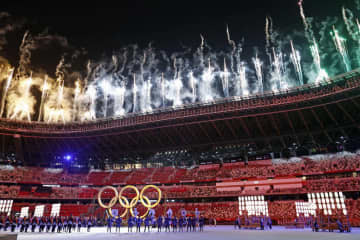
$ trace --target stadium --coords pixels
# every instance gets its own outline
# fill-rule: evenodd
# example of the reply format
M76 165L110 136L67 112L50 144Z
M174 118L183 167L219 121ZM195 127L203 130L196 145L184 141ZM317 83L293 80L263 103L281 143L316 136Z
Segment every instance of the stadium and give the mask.
M247 77L241 71L243 65L238 54L240 48L231 37L227 27L227 39L232 51L226 56L206 52L207 45L201 34L201 43L194 53L199 68L186 65L186 55L172 58L171 68L161 74L153 72L156 52L149 47L137 56L133 48L134 60L113 56L112 61L92 66L83 81L73 79L62 56L53 76L31 70L29 52L44 38L25 32L19 50L19 65L0 57L0 81L2 92L0 131L0 239L72 239L119 238L170 239L175 238L226 239L330 239L341 234L346 239L358 239L360 231L360 71L350 60L352 51L342 51L343 43L334 26L333 36L338 64L346 70L324 72L320 62L313 50L318 44L314 36L310 37L312 54L311 70L305 71L292 42L289 62L285 63L286 54L277 53L274 39L269 36L271 68L264 67L257 56L253 59L254 73L246 67ZM299 4L305 27L306 36L315 34L308 27L311 23L304 15L301 0ZM266 18L266 34L272 35L272 18ZM347 17L351 11L344 8L345 25L354 19ZM7 21L10 15L0 14Z

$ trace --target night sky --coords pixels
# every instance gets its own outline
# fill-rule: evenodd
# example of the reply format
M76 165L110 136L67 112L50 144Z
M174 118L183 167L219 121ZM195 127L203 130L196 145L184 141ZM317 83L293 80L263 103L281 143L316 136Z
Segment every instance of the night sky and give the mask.
M200 42L199 34L202 33L211 46L222 49L227 46L225 27L229 25L233 40L245 39L245 48L256 46L263 50L265 41L264 30L265 16L269 15L273 18L275 27L282 32L290 32L294 29L303 30L302 24L298 9L297 0L288 0L216 1L180 1L169 0L165 1L155 0L140 1L134 0L129 1L121 0L115 3L101 1L84 3L75 5L63 1L57 2L49 0L47 4L27 3L18 3L14 1L2 1L0 11L6 11L16 17L26 17L28 27L31 31L40 32L48 27L50 34L58 34L66 37L74 47L87 49L89 58L97 58L103 54L108 55L125 45L137 43L143 48L151 41L156 48L172 52L181 50L182 46L198 46ZM315 20L322 20L327 16L334 16L341 17L341 6L344 5L355 10L355 0L304 0L304 6L307 16L315 17Z

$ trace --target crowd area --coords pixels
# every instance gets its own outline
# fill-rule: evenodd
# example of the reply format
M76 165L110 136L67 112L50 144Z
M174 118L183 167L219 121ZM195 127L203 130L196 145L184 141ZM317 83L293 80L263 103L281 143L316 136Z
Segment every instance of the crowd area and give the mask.
M165 201L154 209L159 213L164 213L170 206L177 215L183 207L192 212L197 208L207 220L214 222L231 222L237 217L239 205L237 201L225 201L221 202L215 201L196 203L190 203L182 202L183 199L234 197L245 195L278 195L305 194L309 192L332 192L336 191L349 192L360 189L360 159L359 155L352 155L315 159L304 158L296 161L281 163L274 161L266 166L258 165L254 166L241 164L227 164L223 166L218 165L188 169L174 168L169 167L156 169L151 168L128 171L92 171L86 174L74 174L68 173L62 169L47 169L41 168L4 166L0 167L0 198L7 199L22 200L14 203L13 210L20 213L21 207L28 206L33 210L36 205L26 200L44 200L51 199L72 201L81 200L92 201L92 203L62 204L62 216L104 216L104 210L94 202L100 188L105 185L115 185L136 184L139 189L146 184L157 184L162 189L164 199L173 199L173 201ZM302 179L302 187L275 189L260 189L250 193L244 190L234 191L218 191L214 182L228 179L233 180L280 178L290 176ZM281 201L269 201L269 214L275 223L282 224L293 222L296 218L295 201L283 200ZM354 226L360 226L360 199L345 199L350 221ZM147 197L155 199L157 195L156 191L146 191ZM45 213L50 217L50 204L46 204ZM111 198L112 194L105 191L102 197ZM132 198L131 194L125 193L125 197ZM143 207L139 206L139 211L144 213ZM121 209L118 204L117 208Z
M148 184L157 184L168 198L220 197L246 195L253 195L288 194L314 192L343 191L352 191L360 188L360 178L357 174L360 170L360 155L336 157L321 159L311 159L305 158L295 162L285 163L275 163L265 166L260 165L250 166L235 164L228 164L224 166L215 165L204 168L180 169L169 167L156 169L152 168L129 171L92 171L86 174L72 174L60 169L49 169L29 167L20 167L4 166L0 168L0 198L18 198L22 199L33 198L56 199L93 199L97 194L100 188L105 185L125 185L132 184L140 186ZM261 188L251 191L243 189L234 191L218 191L215 183L219 181L234 180L247 180L284 178L285 176L302 178L302 186L286 188ZM149 192L150 197L156 192Z
M290 176L320 174L343 171L357 171L360 167L360 155L356 155L337 157L333 156L326 159L316 160L307 158L303 158L301 161L295 162L266 165L267 166L230 164L220 167L216 165L212 168L197 168L187 169L167 167L163 168L151 168L135 169L128 171L92 171L82 174L75 174L69 173L61 169L52 169L29 167L0 166L0 182L7 183L57 184L58 185L95 185L100 186L110 184L136 184L138 185L152 183L172 183L176 184L190 181L202 182L243 178L265 177Z
M298 194L310 192L324 192L347 191L352 191L355 189L360 189L360 177L348 177L344 178L336 178L312 180L303 181L303 186L298 188L266 189L231 191L217 191L216 185L206 186L185 185L175 186L161 186L160 188L166 195L167 198L177 199L186 198L211 197L226 197L246 195L261 195L284 194ZM90 187L86 188L80 187L51 187L45 192L37 192L40 187L33 186L26 189L22 189L22 186L14 185L0 185L0 198L21 199L33 198L38 199L92 199L96 197L101 187ZM150 192L146 193L151 197L155 196L156 192Z

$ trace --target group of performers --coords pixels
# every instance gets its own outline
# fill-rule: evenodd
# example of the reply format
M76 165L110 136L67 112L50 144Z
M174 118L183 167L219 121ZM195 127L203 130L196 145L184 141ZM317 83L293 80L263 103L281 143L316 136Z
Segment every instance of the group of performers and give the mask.
M130 216L127 220L128 232L133 232L133 228L136 228L135 232L140 232L143 225L144 227L144 232L149 231L147 232L153 231L150 229L157 229L157 232L185 232L183 231L191 232L198 231L203 232L205 224L205 220L203 216L199 218L193 217L181 217L177 218L175 215L174 217L166 216L164 217L160 216L157 218L148 215L143 219L138 216L136 217ZM119 216L118 218L114 217L107 217L107 232L111 232L114 224L117 232L119 232L122 224L122 220Z
M139 217L136 208L134 216L129 216L124 224L121 217L113 216L109 215L106 219L107 232L111 232L115 225L115 232L119 232L122 226L127 224L127 231L132 233L135 226L134 232L140 232L143 225L144 227L144 232L149 232L153 231L162 232L187 232L204 231L205 221L204 217L196 210L194 216L188 216L185 209L181 210L180 216L173 215L170 208L164 217L162 216L155 217L155 211L150 211L148 215L143 219ZM0 231L22 232L26 233L31 232L63 233L80 232L83 227L85 231L90 232L92 226L96 225L96 218L72 217L26 217L22 218L14 217L6 217L0 217ZM331 219L317 217L313 218L301 219L299 218L295 219L295 226L300 225L311 227L313 231L326 230L332 231L337 230L341 232L350 232L351 228L348 219ZM235 229L257 229L265 230L265 228L272 230L272 221L270 217L262 216L258 217L252 216L238 216L235 220L234 225Z
M169 209L164 217L162 216L155 217L155 212L152 208L144 219L138 216L138 212L134 208L134 214L129 216L124 224L121 217L113 216L108 215L106 219L107 232L111 232L113 227L115 226L115 231L120 233L120 228L127 223L128 232L133 232L133 228L135 228L134 232L140 232L143 225L144 227L144 232L150 232L154 229L157 229L157 232L181 232L188 231L186 232L204 231L205 221L204 216L200 216L200 212L196 210L194 216L188 216L184 208L181 212L181 216L178 217L173 214L171 209ZM11 217L4 216L0 218L0 231L21 232L25 233L30 232L62 233L81 232L82 227L86 229L85 231L90 232L92 226L96 226L96 222L95 218L71 217Z
M168 210L165 217L161 216L155 217L155 211L152 209L147 216L143 219L137 215L138 213L135 208L134 212L134 216L129 216L127 220L128 232L133 232L133 228L135 227L137 232L141 232L141 226L144 226L144 232L149 231L147 232L153 231L150 229L157 229L157 232L185 232L183 231L191 232L198 231L203 232L205 224L205 219L196 209L195 216L192 217L187 215L186 211L183 209L181 212L181 216L177 217L173 214L171 209ZM111 232L115 224L116 232L120 232L122 221L121 217L107 216L107 232Z
M344 216L340 214L329 216L331 215L325 215L319 214L316 216L305 216L301 213L297 218L293 219L295 220L289 224L287 224L287 227L296 228L311 228L313 232L326 231L332 232L336 231L343 232L351 232L351 227L350 223L349 216Z
M23 233L32 232L36 232L58 233L63 232L70 233L74 231L80 232L82 227L86 228L89 233L92 226L95 225L95 218L84 218L76 217L78 218L68 217L33 217L29 218L27 217L21 218L11 217L7 217L0 219L0 230L15 232L17 228L19 232L25 232Z
M266 226L270 231L272 228L272 221L270 217L264 216L244 216L243 218L239 216L235 219L234 225L235 229L255 229L259 228L261 230L265 230Z
M339 230L339 232L351 232L351 228L350 224L349 219L344 219L338 218L336 219L328 217L327 219L316 217L312 219L311 218L311 223L312 231L317 232L320 230L324 231L327 230L330 232L332 232L335 230Z

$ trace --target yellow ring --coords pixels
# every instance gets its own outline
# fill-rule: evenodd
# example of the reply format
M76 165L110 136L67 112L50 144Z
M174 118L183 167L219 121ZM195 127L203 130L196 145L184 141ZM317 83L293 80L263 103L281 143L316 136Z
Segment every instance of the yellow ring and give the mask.
M140 200L144 207L148 208L149 209L156 207L159 203L160 203L162 194L161 189L154 185L147 185L141 190L140 195ZM149 200L148 203L145 203L144 198L144 192L149 188L153 188L157 191L159 196L158 195L158 200L153 204L152 205Z
M147 208L147 211L143 214L145 215L143 215L139 218L145 218L148 214L151 208ZM145 196L142 197L147 201L148 204L151 204L150 200Z
M112 209L110 208L107 209L109 215L114 218L114 217L116 218L120 218L118 217L122 218L126 216L128 212L128 210L126 207L125 210L122 215L118 216L113 216L112 211ZM122 197L124 201L128 204L129 204L127 199L126 197Z
M137 203L139 199L139 192L137 188L135 186L131 185L128 185L126 186L120 190L120 192L118 196L119 202L122 207L129 209L133 208ZM131 200L130 205L128 201L126 205L123 201L123 195L122 197L123 192L127 189L133 189L136 193L136 197L135 197Z
M141 216L139 217L142 219L146 217L149 212L150 208L147 208L147 211ZM133 214L133 210L134 209L130 208L130 212L133 217L135 217L134 212ZM149 205L150 203L150 201L145 195L144 198L147 202Z
M106 187L101 188L98 194L98 202L100 206L106 209L112 208L116 203L118 196L118 192L115 187L110 186L106 186ZM108 205L103 204L103 203L101 199L101 195L105 190L106 189L110 189L114 191L115 195L110 201Z

